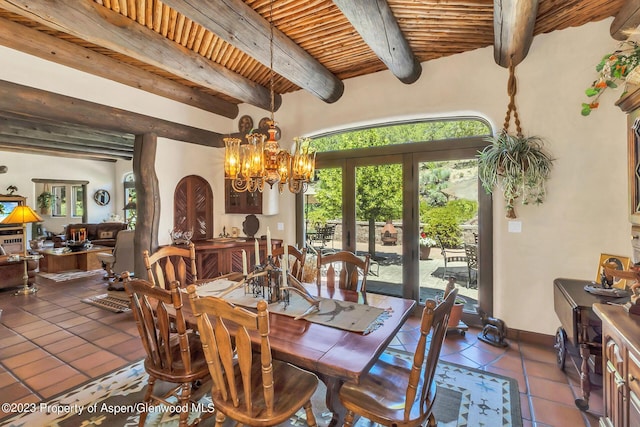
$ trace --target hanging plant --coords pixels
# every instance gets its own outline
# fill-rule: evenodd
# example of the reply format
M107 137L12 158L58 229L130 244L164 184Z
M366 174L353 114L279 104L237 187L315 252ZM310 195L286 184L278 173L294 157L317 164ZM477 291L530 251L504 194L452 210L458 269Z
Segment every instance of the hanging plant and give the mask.
M37 198L37 202L38 206L43 214L49 213L48 212L49 208L53 205L54 199L55 197L51 192L47 191L43 191Z
M543 139L537 136L523 137L515 104L516 83L514 66L509 67L510 74L508 86L510 100L503 129L497 136L485 138L490 144L478 154L478 161L479 165L478 174L483 187L488 194L492 194L496 187L501 188L506 204L506 218L516 218L514 206L517 198L525 205L530 203L539 204L543 202L546 192L545 183L549 176L553 160L543 148ZM516 135L509 134L508 130L512 112L517 130Z
M625 82L633 84L640 84L640 74L637 67L640 63L640 45L634 41L628 40L622 42L616 50L603 56L601 60L596 66L596 70L599 74L598 77L585 92L588 97L593 99L588 103L582 103L581 115L586 116L599 106L599 98L606 89L610 88L614 89L618 87L618 83Z

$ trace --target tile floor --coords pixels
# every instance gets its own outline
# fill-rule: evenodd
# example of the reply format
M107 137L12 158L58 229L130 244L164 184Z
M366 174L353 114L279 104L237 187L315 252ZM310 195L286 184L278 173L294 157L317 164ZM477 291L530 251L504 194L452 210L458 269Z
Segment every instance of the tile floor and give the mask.
M0 307L3 311L0 318L0 402L38 402L141 358L144 354L132 316L128 314L115 314L81 302L82 298L106 292L106 285L99 275L94 278L68 283L44 283L37 294L15 297L11 291L0 291ZM589 412L583 413L574 406L574 399L580 396L579 378L568 362L566 374L556 366L556 352L551 348L509 340L510 346L506 350L490 346L477 339L478 329L471 328L464 336L454 331L446 338L441 355L442 359L504 375L518 379L524 426L598 426L598 418L602 412L602 388L595 388L591 395ZM392 342L393 347L413 351L418 335L418 319L411 318ZM0 421L6 414L0 411Z

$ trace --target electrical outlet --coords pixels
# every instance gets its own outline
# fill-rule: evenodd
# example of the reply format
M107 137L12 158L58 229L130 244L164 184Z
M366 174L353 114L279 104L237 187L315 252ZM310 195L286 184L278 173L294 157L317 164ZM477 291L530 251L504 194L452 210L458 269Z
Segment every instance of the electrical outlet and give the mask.
M277 230L280 231L284 231L284 223L280 222L278 222L277 225Z

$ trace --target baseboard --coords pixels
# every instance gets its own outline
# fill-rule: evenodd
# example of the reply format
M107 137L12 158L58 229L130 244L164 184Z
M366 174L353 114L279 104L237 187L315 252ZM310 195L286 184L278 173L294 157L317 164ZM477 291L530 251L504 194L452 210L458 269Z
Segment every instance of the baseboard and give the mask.
M555 343L555 336L539 333L534 332L508 328L507 333L507 338L515 340L526 343L539 345L547 347L552 347Z

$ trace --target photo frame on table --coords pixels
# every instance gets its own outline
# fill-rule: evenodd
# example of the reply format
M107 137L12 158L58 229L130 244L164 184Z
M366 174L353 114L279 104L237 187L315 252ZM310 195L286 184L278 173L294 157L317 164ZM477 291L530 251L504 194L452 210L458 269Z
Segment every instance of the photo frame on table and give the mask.
M616 263L617 267L616 269L627 271L631 265L631 261L629 257L601 253L598 266L597 275L595 281L597 283L601 283L602 277L603 268L603 264L607 263L612 262ZM613 282L613 287L615 288L624 289L626 286L626 279L614 277Z

